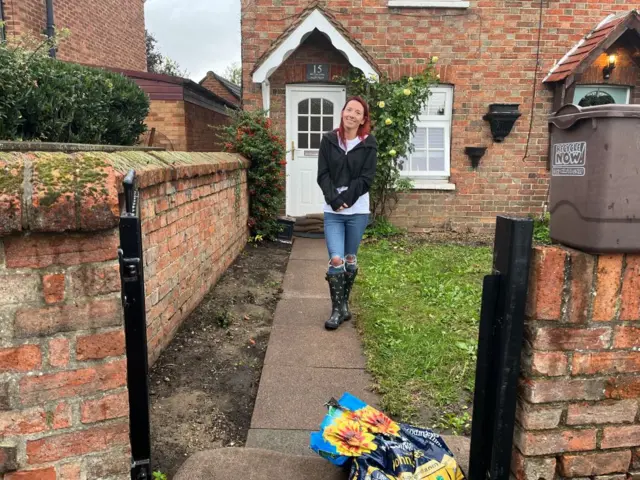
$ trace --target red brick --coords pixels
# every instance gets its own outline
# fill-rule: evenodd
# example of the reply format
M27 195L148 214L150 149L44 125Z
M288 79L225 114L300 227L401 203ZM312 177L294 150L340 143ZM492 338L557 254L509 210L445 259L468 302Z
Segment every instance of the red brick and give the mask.
M18 472L10 473L4 476L5 480L57 480L55 469L56 468L50 467L49 468L30 470L26 470Z
M73 371L62 372L31 377L26 377L20 380L19 386L21 402L25 405L36 404L59 399L93 394L118 388L126 385L126 365L124 359L113 362Z
M611 423L632 423L637 413L638 407L636 400L626 400L618 402L612 401L605 401L592 404L585 403L577 404L569 405L566 423L569 425L581 425Z
M604 427L601 445L602 449L607 449L640 446L640 425L634 425L632 426L618 426Z
M99 328L120 325L122 312L121 301L117 298L103 300L96 300L88 303L53 306L37 309L24 308L18 311L16 315L15 330L15 335L22 338L26 337L50 335L55 333Z
M627 255L626 261L627 263L624 275L621 296L621 305L620 320L627 321L640 320L640 297L638 293L640 290L640 255Z
M58 480L81 480L81 465L77 463L69 463L59 467L58 472Z
M606 348L610 345L611 341L612 332L610 328L539 328L535 329L535 337L533 341L533 348L539 350L563 350L567 351L580 350L598 350Z
M83 423L92 423L117 418L129 416L128 392L122 392L122 393L111 395L95 400L85 401L81 407L81 417Z
M49 426L55 430L63 429L68 428L72 425L72 414L71 405L64 403L60 403L52 412L52 418L48 416Z
M541 408L521 401L517 404L516 417L519 423L527 430L536 430L551 429L558 426L563 412L563 408Z
M616 311L616 303L619 297L622 268L622 255L616 254L614 255L604 255L599 257L597 269L597 290L593 310L593 321L610 321L615 319Z
M576 400L599 400L604 398L605 380L597 378L595 379L522 379L520 386L521 394L523 399L531 403L538 403L561 402Z
M56 235L50 234L40 234L18 237L4 237L6 261L7 268L43 268L53 265L77 265L85 263L100 262L117 259L118 236L116 231L85 234L60 234Z
M0 437L16 435L24 435L38 433L47 430L46 412L41 408L36 408L27 410L19 411L0 412Z
M61 459L89 454L90 453L104 451L116 445L129 445L128 426L125 422L113 425L90 428L85 430L53 436L27 442L26 452L29 464L37 464L56 461Z
M533 375L554 376L561 376L567 374L568 364L567 354L560 352L533 352L531 356L531 367Z
M64 300L65 282L65 278L64 274L43 275L43 286L45 301L48 304L60 303Z
M79 269L69 273L70 281L70 290L71 294L74 298L85 297L91 297L113 293L120 291L120 286L119 267L117 263L114 264L90 265L83 266Z
M587 476L617 473L627 473L631 459L631 452L628 450L616 452L592 453L581 455L564 455L560 457L560 474L566 477L572 477Z
M615 328L614 333L614 343L613 347L619 349L629 349L633 348L640 347L640 328L634 327L624 326L620 326Z
M515 477L515 480L552 480L555 478L556 466L556 458L535 458L524 457L515 447L513 451L511 469Z
M608 379L606 385L606 394L607 398L618 399L623 399L640 398L640 378L634 375L635 376L619 376Z
M573 357L572 370L572 375L590 375L598 373L628 373L640 371L640 352L630 351L618 351L614 352L586 353L575 353Z
M534 247L528 297L527 316L540 320L559 320L561 315L562 293L563 295L565 262L567 254L565 250L555 247Z
M50 340L49 341L49 356L49 364L53 367L63 367L67 366L69 362L70 352L69 340L66 338L55 338Z
M587 322L589 308L591 303L592 295L591 291L593 283L594 274L595 256L586 253L572 250L570 251L571 271L570 300L568 311L568 321L571 323L577 323L581 324Z
M27 372L32 371L40 367L42 362L42 354L39 346L35 345L23 345L23 346L7 348L0 348L0 373L7 372Z
M111 356L119 356L124 354L125 350L124 330L117 330L117 331L81 337L78 337L77 342L76 353L77 359L82 361L87 360L105 358Z
M592 450L596 448L596 436L597 430L593 429L575 430L528 432L517 427L515 437L515 443L519 450L526 456L537 456L548 455L566 452L575 452Z

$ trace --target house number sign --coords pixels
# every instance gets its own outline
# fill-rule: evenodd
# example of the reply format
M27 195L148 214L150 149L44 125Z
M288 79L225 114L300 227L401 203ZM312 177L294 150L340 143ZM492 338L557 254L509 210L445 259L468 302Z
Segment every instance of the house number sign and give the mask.
M306 79L308 81L329 81L329 64L307 64Z

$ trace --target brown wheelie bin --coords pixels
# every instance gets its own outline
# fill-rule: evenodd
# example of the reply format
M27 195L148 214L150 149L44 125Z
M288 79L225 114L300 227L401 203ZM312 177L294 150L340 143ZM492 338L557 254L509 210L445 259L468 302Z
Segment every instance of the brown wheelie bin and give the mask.
M612 104L581 108L575 105L565 105L549 118L551 134L550 143L550 236L554 241L592 253L627 252L640 252L640 105L620 105Z

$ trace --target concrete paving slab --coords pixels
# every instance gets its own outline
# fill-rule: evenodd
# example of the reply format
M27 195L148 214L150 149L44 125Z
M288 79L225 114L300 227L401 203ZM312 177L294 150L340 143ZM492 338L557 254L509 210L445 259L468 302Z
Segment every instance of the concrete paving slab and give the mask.
M372 381L368 374L363 370L351 369L337 369L272 365L265 365L263 370L250 428L305 430L317 430L327 411L325 404L332 397L338 398L345 392L349 392L375 407L378 401L377 395L369 391Z
M325 279L327 267L327 262L323 260L319 261L305 260L290 260L286 271L282 288L283 290L283 298L329 298L329 290L327 282Z
M328 251L324 239L315 239L297 238L294 242L291 254L289 259L296 260L321 260L327 263L328 261Z
M365 357L362 353L361 343L357 332L350 322L346 322L337 331L329 331L324 328L323 323L311 326L274 326L272 329L265 360L265 365L281 365L352 369L350 368L364 369L366 365Z
M276 451L293 455L308 456L318 456L309 446L311 430L285 430L263 429L250 429L246 443L246 447L253 448L259 448L269 450Z
M331 311L331 303L327 293L327 298L320 299L302 298L293 298L281 299L276 308L273 324L275 326L293 325L302 326L323 326L325 321L329 318Z
M249 448L222 448L199 452L191 456L182 466L175 476L173 480L271 480L276 479L291 480L295 479L314 480L347 480L348 472L344 469L333 466L326 460L320 457L288 455L273 451Z

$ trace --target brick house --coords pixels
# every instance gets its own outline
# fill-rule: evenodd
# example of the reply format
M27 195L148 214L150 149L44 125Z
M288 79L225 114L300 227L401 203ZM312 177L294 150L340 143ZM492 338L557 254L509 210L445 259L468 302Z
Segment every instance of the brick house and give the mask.
M241 102L241 87L218 75L214 71L209 71L205 77L199 82L200 85L215 93L215 94L236 106L240 108Z
M54 23L57 28L69 28L71 35L60 47L56 57L62 60L97 66L111 67L143 71L146 70L145 22L144 17L144 0L66 0L53 2L53 13ZM0 0L0 20L4 20L5 24L4 34L9 41L23 34L41 35L47 29L47 10L45 0Z
M416 151L404 162L402 174L414 180L414 190L402 196L392 218L396 224L417 232L439 227L487 232L492 229L496 214L540 214L548 196L548 117L557 102L576 101L598 89L615 93L614 101L636 102L638 36L634 28L635 14L625 15L633 6L612 0L579 4L569 0L544 1L534 0L338 0L306 1L258 0L242 4L243 108L251 109L266 108L296 156L287 165L287 214L297 217L322 211L322 196L315 184L317 149L322 132L336 126L346 94L344 86L332 80L353 66L370 75L387 74L393 79L420 72L432 56L438 56L437 72L441 79L419 119L413 141ZM576 74L562 79L547 74L583 38L599 26L621 18L627 19L593 55L586 56ZM484 119L492 104L516 105L521 116L505 139L494 140L490 121ZM602 62L618 49L620 64L609 78L602 78ZM465 151L466 147L487 147L486 152L475 169Z

